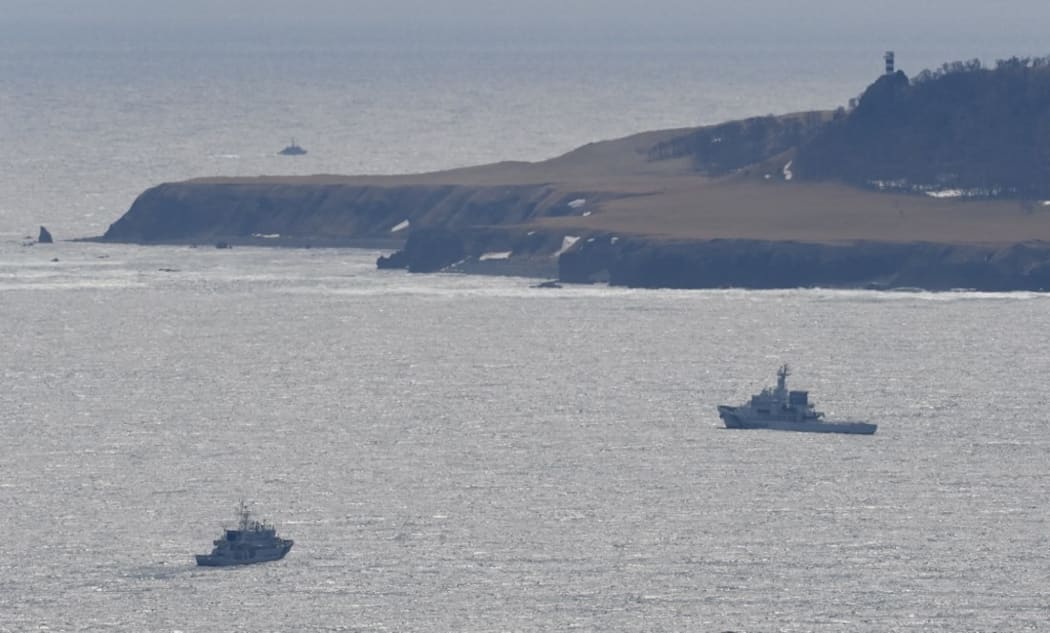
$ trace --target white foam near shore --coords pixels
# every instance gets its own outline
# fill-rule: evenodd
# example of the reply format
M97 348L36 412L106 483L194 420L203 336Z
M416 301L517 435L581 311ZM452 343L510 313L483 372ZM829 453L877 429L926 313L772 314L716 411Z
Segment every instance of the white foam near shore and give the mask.
M512 254L512 251L504 251L500 252L488 252L483 254L479 257L479 261L498 260L506 260L510 258Z
M782 170L783 174L784 181L791 181L793 177L793 172L791 171L791 167L794 161L789 160L784 166Z
M580 198L570 201L568 204L569 208L578 209L584 206L587 202L586 198Z
M401 231L410 227L410 222L407 218L401 222L390 229L390 232L393 233Z
M279 233L268 234L254 233L252 235L253 238L266 239L277 239L281 237Z
M960 198L965 196L967 193L960 189L944 189L942 190L926 191L925 194L930 197L937 198Z

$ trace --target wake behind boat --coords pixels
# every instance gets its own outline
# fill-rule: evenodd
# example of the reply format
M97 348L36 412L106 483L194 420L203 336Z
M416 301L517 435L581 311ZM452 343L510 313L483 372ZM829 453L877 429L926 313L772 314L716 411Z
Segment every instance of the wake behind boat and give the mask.
M767 388L758 394L752 396L749 402L738 406L720 405L716 408L727 429L765 429L825 433L874 434L877 428L876 424L857 421L826 421L822 412L815 410L814 405L808 401L808 391L788 391L785 380L790 373L787 363L777 371L778 382L776 388Z

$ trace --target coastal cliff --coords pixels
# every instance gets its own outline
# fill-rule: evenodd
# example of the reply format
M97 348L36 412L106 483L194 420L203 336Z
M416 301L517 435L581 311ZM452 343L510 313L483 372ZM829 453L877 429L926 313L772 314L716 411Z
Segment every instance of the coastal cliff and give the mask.
M983 291L1042 290L1050 288L1050 243L1028 243L1009 245L949 245L925 242L917 243L858 242L846 244L830 244L739 240L720 240L660 243L634 239L612 242L596 239L560 257L559 276L562 281L583 283L606 278L611 285L671 288L743 288L764 289L798 287L828 287L878 289L917 288L932 290L970 289Z
M393 187L348 184L256 183L164 183L141 194L127 213L110 227L103 240L136 243L271 240L279 242L316 242L320 244L347 244L362 238L398 238L397 234L417 226L441 226L452 230L477 225L519 223L545 213L556 213L560 200L552 188L542 185L490 187L473 187L453 185L409 185Z
M1008 60L989 70L973 62L948 66L910 81L902 72L881 77L867 89L854 108L754 118L698 128L655 131L588 145L553 159L536 163L503 163L420 175L217 178L164 184L145 191L100 240L143 243L254 243L295 246L388 246L397 250L376 262L381 267L423 272L446 270L551 276L571 282L607 281L613 285L689 288L732 287L769 288L800 286L962 288L986 290L1050 290L1050 199L1050 160L1050 64L1043 60ZM1012 151L1022 159L1024 168L1004 169ZM995 119L992 134L979 133L982 119Z

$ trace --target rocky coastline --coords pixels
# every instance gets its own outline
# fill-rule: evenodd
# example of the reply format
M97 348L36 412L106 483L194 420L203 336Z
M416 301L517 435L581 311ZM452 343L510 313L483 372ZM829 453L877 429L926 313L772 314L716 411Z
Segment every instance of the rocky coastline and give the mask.
M403 268L413 272L457 271L552 278L564 283L588 284L601 283L623 287L694 289L736 288L759 289L815 287L887 290L903 288L942 291L962 289L980 291L1039 291L1050 289L1050 243L1035 242L1006 245L949 245L925 242L903 243L861 242L838 244L744 240L668 241L597 234L585 237L561 236L561 241L574 240L571 248L553 256L540 249L516 258L518 269L480 261L478 253L505 246L512 237L490 232L467 234L440 230L416 232L396 253L378 258L379 268ZM549 244L559 236L532 234L532 244Z
M1048 211L1013 203L988 210L990 220L1000 226L1019 221L1013 236L998 237L986 231L973 240L920 238L890 237L895 239L864 239L860 232L806 237L806 231L778 240L743 230L679 236L673 231L650 235L590 220L617 217L617 205L624 205L631 216L643 214L647 202L659 203L661 196L641 196L622 191L566 191L564 186L547 183L509 186L332 184L265 182L242 183L176 182L149 189L98 241L148 244L253 245L296 247L359 247L391 251L378 260L377 266L419 272L449 271L556 279L568 283L606 282L618 286L657 288L786 288L799 287L967 289L997 291L1050 289L1050 238L1050 215ZM856 204L873 198L895 219L902 213L921 217L931 203L962 220L968 210L965 202L935 200L920 196L854 192ZM791 205L791 185L744 181L736 183L729 197L746 205L749 190L772 195L783 209ZM770 218L751 220L740 209L735 213L745 225L767 222ZM947 235L947 230L934 225L935 234ZM772 233L787 234L791 231L775 227ZM718 191L718 186L708 184L703 191ZM695 200L704 204L705 196L697 193Z
M644 288L768 288L823 287L886 289L902 287L942 290L965 288L983 291L1050 290L1050 242L1028 240L1004 243L852 240L835 242L727 238L697 239L636 235L532 222L537 198L553 195L546 187L505 189L497 199L493 192L470 188L328 187L322 196L312 186L262 185L231 187L187 183L166 185L149 191L99 240L109 242L256 245L295 247L365 247L391 251L378 259L377 266L419 272L449 271L556 279L568 283L595 283ZM473 219L482 212L497 220L511 216L516 223L479 225ZM440 216L435 224L412 229L412 222L431 215ZM462 210L462 205L483 199L492 200L485 209ZM409 218L407 227L392 232ZM274 213L279 206L292 210Z
M244 185L177 183L150 189L98 240L108 242L255 245L295 247L363 247L392 251L378 259L377 266L419 272L450 271L557 279L569 283L605 282L619 286L655 288L780 288L803 287L883 288L912 287L934 290L965 288L985 291L1050 290L1050 241L1030 240L960 243L929 241L763 239L722 237L683 239L665 235L635 235L628 232L591 229L560 213L566 197L547 185L499 189L499 195L483 187L419 187Z

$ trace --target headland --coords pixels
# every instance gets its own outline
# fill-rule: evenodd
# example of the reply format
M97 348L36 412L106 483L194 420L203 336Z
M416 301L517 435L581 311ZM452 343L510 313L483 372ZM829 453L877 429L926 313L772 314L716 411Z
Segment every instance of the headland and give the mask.
M654 131L586 145L564 155L537 163L509 162L416 175L208 178L160 185L145 191L99 240L141 243L249 243L295 246L381 246L396 250L377 265L423 272L454 270L554 277L567 282L607 281L613 285L690 288L728 287L771 288L808 286L1002 290L1050 290L1050 62L1012 59L984 69L979 62L951 63L911 78L889 68L848 108L752 118L712 126Z

